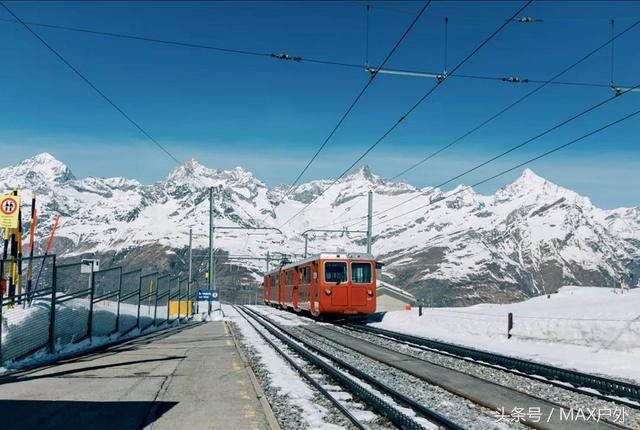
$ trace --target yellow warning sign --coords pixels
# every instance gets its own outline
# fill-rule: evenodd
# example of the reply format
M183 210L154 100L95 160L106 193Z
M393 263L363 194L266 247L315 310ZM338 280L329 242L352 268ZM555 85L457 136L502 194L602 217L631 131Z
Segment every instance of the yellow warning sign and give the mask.
M20 201L18 196L8 195L0 195L0 227L5 228L12 228L10 229L18 228L19 216L18 218Z

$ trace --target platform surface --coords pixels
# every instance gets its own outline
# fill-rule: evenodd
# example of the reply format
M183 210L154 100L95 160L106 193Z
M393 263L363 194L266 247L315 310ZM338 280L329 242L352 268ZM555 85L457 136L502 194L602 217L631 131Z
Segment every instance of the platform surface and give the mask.
M42 368L0 378L0 413L2 429L138 429L142 428L165 429L270 429L269 421L229 331L224 322L209 322L134 340L103 351Z

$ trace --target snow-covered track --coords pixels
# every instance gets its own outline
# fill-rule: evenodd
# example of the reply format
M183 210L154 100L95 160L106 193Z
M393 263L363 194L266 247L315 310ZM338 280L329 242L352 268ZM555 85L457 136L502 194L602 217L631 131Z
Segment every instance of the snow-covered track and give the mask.
M486 364L499 367L506 371L515 371L521 374L533 377L540 377L545 378L546 382L573 391L625 404L634 407L638 406L624 401L624 398L640 402L640 386L631 383L589 374L522 359L489 352L435 340L359 324L349 324L346 326L352 329L393 339L436 352L444 353L458 357L471 359L481 364ZM582 388L588 388L602 394L587 392ZM613 396L617 399L612 399L606 396Z
M274 323L264 316L247 307L236 307L241 315L252 319L302 357L327 374L338 383L371 407L375 412L387 418L396 426L403 429L422 429L426 427L395 406L368 389L356 380L359 379L372 386L377 390L397 402L414 410L417 415L424 417L429 421L440 428L460 430L464 428L435 411L428 408L367 374L356 367L308 342ZM327 358L341 368L346 370L350 375L344 373L319 356Z
M260 330L256 325L256 320L250 316L240 307L234 306L236 310L256 331L263 339L302 376L317 390L328 399L353 423L355 427L362 430L366 430L367 426L354 416L351 411L347 408L330 393L327 389L306 371L290 356L281 348ZM261 325L266 329L267 326Z

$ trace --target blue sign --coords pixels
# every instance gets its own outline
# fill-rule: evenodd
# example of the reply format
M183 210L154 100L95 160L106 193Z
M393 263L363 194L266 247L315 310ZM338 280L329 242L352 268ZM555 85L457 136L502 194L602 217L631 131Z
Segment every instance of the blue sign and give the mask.
M206 301L217 300L219 296L218 295L218 291L216 290L198 290L197 299L199 301Z

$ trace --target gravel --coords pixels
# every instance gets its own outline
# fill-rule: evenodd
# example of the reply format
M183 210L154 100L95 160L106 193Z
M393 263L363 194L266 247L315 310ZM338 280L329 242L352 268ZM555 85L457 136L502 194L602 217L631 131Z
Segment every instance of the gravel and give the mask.
M528 428L520 424L512 424L508 426L503 423L497 423L495 416L496 412L478 405L468 400L455 395L439 387L430 385L422 380L397 369L371 359L361 354L357 353L309 332L302 327L294 327L287 327L287 329L304 339L343 360L357 366L361 370L405 395L434 410L466 428L479 430L492 429L519 428Z
M249 342L245 342L241 330L236 329L240 344L256 376L262 387L276 417L284 430L311 429L310 425L302 417L304 412L296 403L297 399L292 399L287 395L283 395L279 387L275 386L272 382L273 375L268 371L263 362L261 356ZM334 381L325 375L318 369L301 358L280 341L264 330L260 329L271 340L289 356L327 390L353 413L359 419L365 422L373 430L380 430L394 428L388 420L368 410L366 406L336 385ZM319 405L326 411L324 421L345 429L356 429L353 423L329 400L321 393L303 381L314 394L314 402ZM295 371L288 363L288 367ZM232 323L236 328L238 324Z
M459 371L505 386L518 390L539 398L563 405L567 408L582 409L614 410L622 407L618 404L595 397L586 394L582 394L553 385L537 379L494 368L478 363L431 351L427 351L407 345L402 342L368 333L356 332L357 337L428 362ZM640 429L640 409L624 406L628 416L624 424L632 428ZM333 329L346 334L354 335L354 331L343 327L334 326Z

